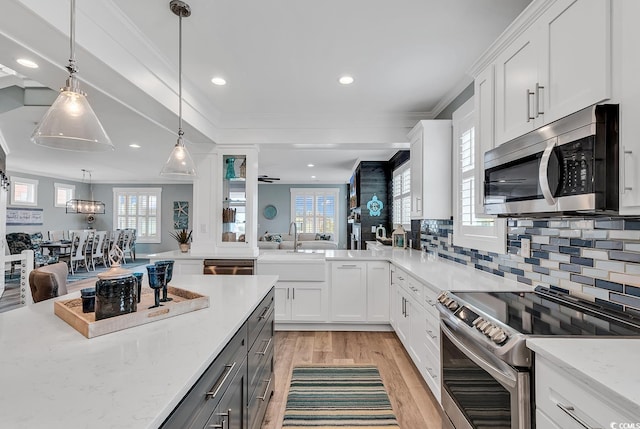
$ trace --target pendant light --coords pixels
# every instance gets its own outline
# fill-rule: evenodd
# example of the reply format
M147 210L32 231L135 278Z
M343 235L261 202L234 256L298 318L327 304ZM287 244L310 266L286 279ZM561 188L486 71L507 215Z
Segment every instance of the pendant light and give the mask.
M72 199L66 202L66 213L79 214L105 214L105 202L94 200L93 196L92 179L91 170L82 169L83 177L82 181L85 182L85 174L89 174L89 184L90 196L88 200L80 199Z
M70 33L70 56L69 63L66 67L69 73L65 86L61 89L60 93L32 134L31 139L35 144L52 148L65 150L95 152L100 151L113 150L114 146L88 102L85 94L80 88L79 82L75 75L77 71L75 56L75 0L71 0Z
M195 165L184 143L183 138L184 133L182 129L182 18L191 16L191 11L189 5L182 1L178 0L172 0L170 3L170 10L179 17L179 120L178 137L177 142L172 151L161 172L162 175L189 176L196 176Z

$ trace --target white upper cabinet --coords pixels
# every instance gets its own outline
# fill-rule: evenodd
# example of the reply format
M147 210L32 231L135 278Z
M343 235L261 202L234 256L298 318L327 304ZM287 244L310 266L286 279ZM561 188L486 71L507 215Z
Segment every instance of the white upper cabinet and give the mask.
M408 136L411 142L410 151L411 185L411 219L449 219L452 213L451 204L451 162L452 126L450 120L422 120L411 131Z
M548 7L530 27L517 37L496 57L495 114L495 137L498 145L583 108L603 101L611 97L611 0L557 0Z
M494 148L495 138L495 97L494 93L495 73L494 66L490 65L475 78L474 85L474 111L475 159L475 202L475 214L484 214L484 167L484 152Z
M638 55L638 43L640 39L640 27L637 20L640 15L640 1L617 1L613 3L614 21L614 44L616 48L614 52L614 102L620 105L619 115L620 169L619 168L620 210L620 215L640 215L640 142L636 125L640 116L640 83L637 78L640 74L640 55Z

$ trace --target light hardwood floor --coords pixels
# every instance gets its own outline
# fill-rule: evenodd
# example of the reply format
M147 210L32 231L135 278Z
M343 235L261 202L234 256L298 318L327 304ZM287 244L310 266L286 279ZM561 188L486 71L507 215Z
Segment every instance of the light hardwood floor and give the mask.
M271 399L261 429L280 429L286 404L292 369L295 365L315 363L322 364L372 364L377 366L391 401L394 412L402 429L441 429L440 407L410 359L396 335L391 332L300 332L278 331L275 335L275 378L274 395Z

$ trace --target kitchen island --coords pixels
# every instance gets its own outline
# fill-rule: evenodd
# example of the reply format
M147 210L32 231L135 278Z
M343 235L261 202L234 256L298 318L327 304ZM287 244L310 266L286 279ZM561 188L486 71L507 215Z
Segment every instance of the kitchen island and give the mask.
M38 427L63 428L158 428L274 286L277 276L232 276L174 275L171 285L210 296L210 306L204 309L90 339L86 338L53 313L53 300L44 301L31 306L0 314L0 426L14 429ZM77 292L56 299L69 299L80 296Z

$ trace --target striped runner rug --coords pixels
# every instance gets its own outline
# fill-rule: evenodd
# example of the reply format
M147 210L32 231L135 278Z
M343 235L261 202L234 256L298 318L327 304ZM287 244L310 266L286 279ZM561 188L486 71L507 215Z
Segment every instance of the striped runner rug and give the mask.
M377 368L373 366L303 366L294 368L282 426L291 429L312 427L317 429L350 428L400 429Z

